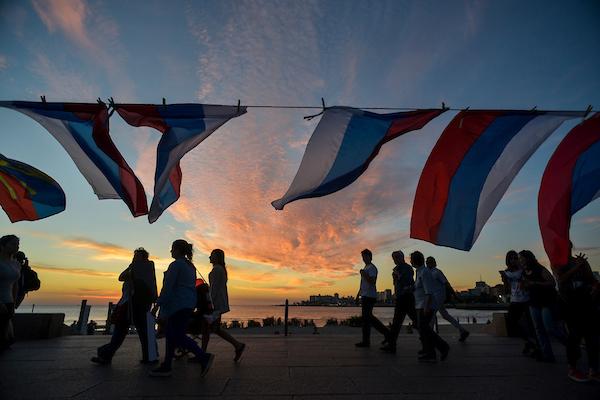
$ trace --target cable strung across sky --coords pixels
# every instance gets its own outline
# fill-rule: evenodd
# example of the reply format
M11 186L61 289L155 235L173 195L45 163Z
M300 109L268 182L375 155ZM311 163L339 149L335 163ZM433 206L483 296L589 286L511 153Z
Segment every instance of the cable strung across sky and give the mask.
M99 99L97 103L51 103L42 98L42 102L1 101L0 105L26 114L41 124L61 143L100 199L120 198L126 203L134 217L147 214L150 223L155 222L165 210L179 199L182 180L180 164L182 157L231 119L242 116L250 108L295 109L321 109L320 113L305 118L321 117L307 145L297 173L285 195L271 203L275 209L282 210L286 204L297 200L325 196L344 189L361 176L385 143L410 132L419 130L450 108L420 109L402 108L400 112L383 114L366 111L370 109L392 110L401 108L385 107L357 108L336 106L327 108L323 99L321 107L305 106L237 105L177 104L136 104L119 104L111 98L108 106ZM587 119L592 109L590 105L585 111L509 110L460 110L444 130L432 151L421 174L414 201L411 223L411 237L460 250L470 250L482 229L518 172L544 141L565 121L578 118L596 121L598 113ZM144 188L111 139L109 133L109 119L115 110L129 125L153 127L163 134L158 144L153 198L149 213ZM597 143L598 137L589 135L586 142ZM588 128L579 131L593 131L598 128L590 123ZM540 219L540 226L543 232L548 221Z

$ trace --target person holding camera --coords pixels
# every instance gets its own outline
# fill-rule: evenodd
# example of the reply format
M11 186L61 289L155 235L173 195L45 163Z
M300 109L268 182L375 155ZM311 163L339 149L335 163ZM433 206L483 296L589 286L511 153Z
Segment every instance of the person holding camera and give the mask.
M25 254L21 251L17 251L15 258L20 266L20 277L17 283L17 294L15 300L15 310L19 307L28 292L37 290L40 288L41 284L37 274L29 265L29 261Z
M12 319L14 316L15 304L18 288L18 282L21 272L21 267L15 257L16 254L19 250L19 238L14 235L5 235L0 238L0 352L6 351L14 341L14 335L12 325Z
M523 287L523 270L519 262L519 258L518 254L515 250L511 250L506 253L505 260L506 269L499 271L502 281L510 295L510 301L506 319L507 331L508 337L521 337L525 342L522 352L524 356L538 353L536 340L533 333L533 325L529 311L529 291Z

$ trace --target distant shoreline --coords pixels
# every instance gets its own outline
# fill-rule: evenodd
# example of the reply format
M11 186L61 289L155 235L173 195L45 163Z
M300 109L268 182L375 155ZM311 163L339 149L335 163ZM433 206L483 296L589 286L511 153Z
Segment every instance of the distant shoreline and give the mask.
M445 308L449 309L478 310L508 310L509 304L505 303L495 304L497 303L466 303L462 304L447 304ZM357 305L348 305L326 304L289 304L289 307L316 307L349 308L361 308ZM375 307L385 308L390 307L394 307L394 304L376 304ZM285 307L285 304L278 304L274 306Z

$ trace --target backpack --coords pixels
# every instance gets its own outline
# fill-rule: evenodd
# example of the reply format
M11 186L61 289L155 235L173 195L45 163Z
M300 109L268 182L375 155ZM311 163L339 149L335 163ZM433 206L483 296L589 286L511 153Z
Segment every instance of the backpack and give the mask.
M32 269L30 267L22 268L23 282L23 291L26 292L39 290L41 286L41 283L36 272Z
M208 284L202 279L196 279L196 287L197 301L196 308L198 312L202 315L208 315L212 314L214 310Z

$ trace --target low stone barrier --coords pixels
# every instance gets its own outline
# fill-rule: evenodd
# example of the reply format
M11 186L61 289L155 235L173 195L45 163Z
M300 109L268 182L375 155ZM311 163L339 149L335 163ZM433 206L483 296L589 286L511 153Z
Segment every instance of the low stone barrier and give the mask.
M13 322L14 333L17 340L26 340L47 339L61 336L63 332L63 325L65 314L61 313L52 314L48 313L18 313L14 315Z

